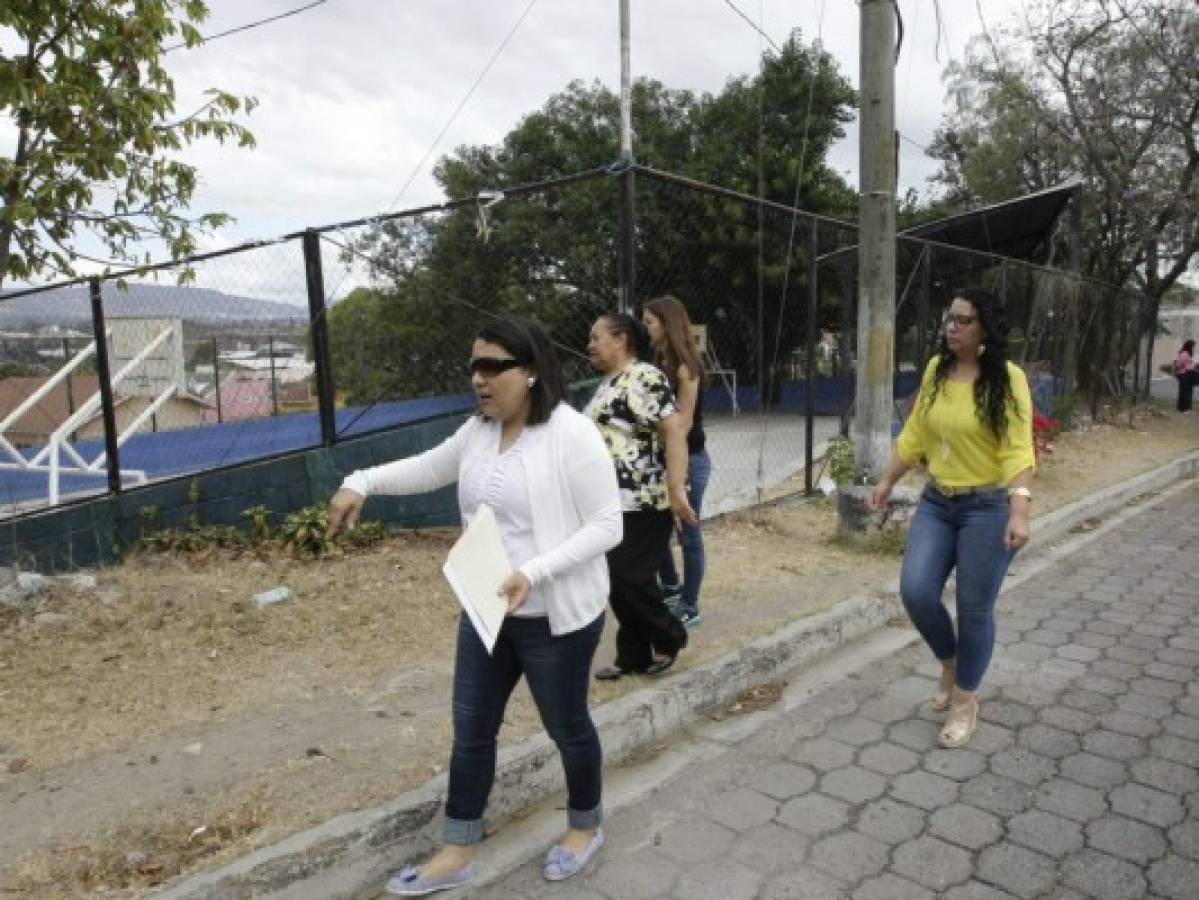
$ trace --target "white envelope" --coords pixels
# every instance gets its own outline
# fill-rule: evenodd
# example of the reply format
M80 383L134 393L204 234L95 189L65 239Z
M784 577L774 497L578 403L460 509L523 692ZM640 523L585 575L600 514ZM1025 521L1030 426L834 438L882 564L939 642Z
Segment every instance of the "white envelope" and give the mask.
M443 573L490 655L492 652L507 610L507 599L497 594L501 584L513 571L503 544L493 511L487 505L480 505L477 512L449 553L443 568Z

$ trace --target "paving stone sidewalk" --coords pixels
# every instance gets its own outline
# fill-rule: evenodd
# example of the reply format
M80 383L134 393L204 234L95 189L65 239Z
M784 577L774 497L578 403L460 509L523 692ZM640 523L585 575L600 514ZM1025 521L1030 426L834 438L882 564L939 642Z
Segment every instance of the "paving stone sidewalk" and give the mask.
M1199 538L1199 489L1192 489L1140 514L1001 598L998 648L985 690L980 725L968 750L945 751L935 745L939 719L928 707L936 671L921 643L833 686L734 745L728 753L688 769L638 805L609 817L604 854L589 874L562 886L543 883L536 860L470 896L482 898L556 898L560 900L798 900L802 898L1078 898L1199 898L1199 606L1194 569Z

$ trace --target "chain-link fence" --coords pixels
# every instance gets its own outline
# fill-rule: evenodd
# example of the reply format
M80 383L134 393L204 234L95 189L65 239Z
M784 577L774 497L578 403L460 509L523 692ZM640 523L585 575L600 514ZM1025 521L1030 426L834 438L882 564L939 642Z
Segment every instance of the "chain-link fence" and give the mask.
M479 193L477 198L321 229L132 274L4 295L0 310L0 512L12 516L79 498L261 459L463 412L474 406L464 365L474 335L489 316L518 315L536 318L549 327L571 381L583 389L594 377L585 355L588 331L599 314L617 308L623 274L619 178L599 169L535 185ZM847 430L853 407L857 341L856 226L637 166L632 294L639 303L667 293L681 298L691 314L707 374L703 408L714 469L705 506L710 514L756 501L772 491L812 485L811 461L830 438ZM925 363L940 341L942 316L956 286L986 286L1002 299L1011 327L1011 358L1027 370L1039 411L1062 418L1147 388L1155 321L1146 298L1039 265L902 235L897 244L895 428Z

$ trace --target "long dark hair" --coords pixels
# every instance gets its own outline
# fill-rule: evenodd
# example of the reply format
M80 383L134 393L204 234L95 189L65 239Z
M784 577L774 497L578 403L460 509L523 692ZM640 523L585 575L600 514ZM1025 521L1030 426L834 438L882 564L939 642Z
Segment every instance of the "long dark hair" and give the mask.
M530 406L527 425L538 425L547 422L556 407L567 395L567 386L557 354L546 330L537 321L512 318L496 318L484 324L477 333L477 339L501 346L515 358L520 366L531 371L536 380L530 391Z
M1188 339L1181 346L1179 353L1186 352L1191 355L1194 355L1194 352L1196 341Z
M686 366L691 376L703 383L704 369L691 332L691 321L681 300L671 295L665 295L648 301L643 309L656 317L662 324L666 338L664 347L660 349L655 348L655 362L666 374L676 392L679 386L679 371L681 366Z
M985 349L979 356L979 376L973 386L976 413L980 422L998 438L1002 437L1008 426L1008 405L1015 409L1014 399L1008 369L1007 323L999 300L989 291L979 288L968 288L954 291L951 295L955 299L962 299L970 303L978 317L982 332L981 343ZM930 409L954 365L955 357L948 345L947 338L943 330L938 348L937 362L931 389L924 403L926 413Z
M642 323L631 315L621 312L607 312L598 317L605 322L610 333L615 336L621 335L625 337L627 350L638 360L646 361L650 351L650 343L647 331Z

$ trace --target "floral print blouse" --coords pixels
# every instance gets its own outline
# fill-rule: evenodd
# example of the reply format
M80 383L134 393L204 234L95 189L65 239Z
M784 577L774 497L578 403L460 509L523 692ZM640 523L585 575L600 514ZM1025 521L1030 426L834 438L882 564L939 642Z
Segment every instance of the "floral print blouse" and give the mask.
M635 362L619 372L605 377L584 411L596 424L614 461L623 512L663 511L669 508L665 471L665 446L656 428L659 423L677 410L674 394L665 373L649 363Z

